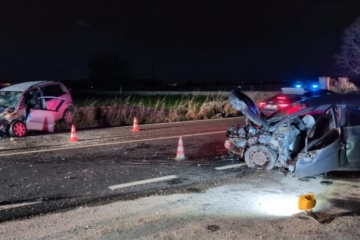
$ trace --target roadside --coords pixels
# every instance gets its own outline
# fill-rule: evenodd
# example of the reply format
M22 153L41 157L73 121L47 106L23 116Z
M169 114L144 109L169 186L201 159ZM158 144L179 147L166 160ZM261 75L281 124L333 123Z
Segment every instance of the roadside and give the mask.
M358 190L360 186L359 178L338 178L324 177L310 178L305 181L300 181L296 178L285 176L277 171L239 171L233 177L217 181L204 185L197 185L192 188L192 192L184 193L165 193L133 200L115 202L101 206L95 206L81 207L71 211L55 213L23 220L0 223L0 239L205 239L359 239L360 233L359 225L360 221L359 215L360 210ZM316 206L313 210L321 223L309 218L294 217L293 214L298 213L297 203L299 195L310 192L314 193L317 199Z
M224 155L225 130L231 119L209 121L188 123L168 124L162 127L155 125L141 126L141 132L132 133L129 128L100 129L91 131L79 131L79 142L73 144L68 142L69 134L53 134L28 137L13 141L5 138L0 164L2 196L9 196L2 201L27 199L43 201L43 207L50 207L54 202L53 214L43 210L43 215L0 223L0 239L201 239L359 239L360 232L359 175L328 175L324 177L301 179L286 176L278 170L266 171L245 168L229 169L220 171L213 169L221 164L220 159L215 157ZM314 211L319 221L306 217L299 218L292 215L299 212L297 205L299 196L306 193L314 193L317 201ZM118 197L111 198L107 196L111 185L152 178L166 175L177 175L181 179L114 190L110 192ZM179 135L188 135L184 140L187 160L174 161ZM35 211L38 204L18 208L19 211ZM51 150L36 153L38 145L44 143ZM95 196L103 196L102 201L86 201ZM71 210L60 204L73 204ZM32 151L20 154L21 150ZM2 210L1 214L13 211Z

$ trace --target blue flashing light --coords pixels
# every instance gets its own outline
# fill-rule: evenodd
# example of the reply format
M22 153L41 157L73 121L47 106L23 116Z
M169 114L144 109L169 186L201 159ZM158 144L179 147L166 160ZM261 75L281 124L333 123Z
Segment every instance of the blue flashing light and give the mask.
M319 89L319 84L313 84L312 83L311 88L310 90L314 91Z
M297 88L301 88L303 86L300 84L296 84L295 87Z

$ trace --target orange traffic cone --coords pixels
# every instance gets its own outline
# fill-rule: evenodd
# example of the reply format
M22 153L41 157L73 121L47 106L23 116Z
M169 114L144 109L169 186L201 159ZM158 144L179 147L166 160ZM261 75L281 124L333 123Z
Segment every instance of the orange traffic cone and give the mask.
M140 130L140 129L138 125L138 122L137 117L134 117L133 125L133 129L130 131L139 132Z
M73 123L71 129L71 133L70 137L69 142L77 142L78 140L76 132L75 126Z
M180 135L178 145L177 152L175 160L184 160L185 158L183 145L182 138Z

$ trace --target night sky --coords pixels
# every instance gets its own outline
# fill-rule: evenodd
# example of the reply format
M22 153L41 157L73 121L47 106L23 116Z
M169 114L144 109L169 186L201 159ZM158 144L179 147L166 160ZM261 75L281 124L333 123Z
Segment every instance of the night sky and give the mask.
M326 76L337 77L337 71L334 64L334 54L340 49L342 33L360 14L360 1L189 1L134 1L0 1L0 81L18 81L46 79L56 80L73 79L83 79L88 77L87 60L96 52L116 54L121 58L130 62L136 78L149 79L153 78L167 82L200 81L198 82L225 81L237 82L244 81L276 81L293 80Z

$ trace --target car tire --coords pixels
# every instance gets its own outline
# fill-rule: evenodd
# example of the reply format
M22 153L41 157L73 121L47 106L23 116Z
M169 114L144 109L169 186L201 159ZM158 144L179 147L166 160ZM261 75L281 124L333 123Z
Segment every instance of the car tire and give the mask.
M276 152L272 149L266 146L260 145L254 145L249 148L245 153L245 161L248 167L253 168L263 168L267 170L270 170L274 168L276 164L277 156Z
M70 124L73 123L74 117L74 112L68 109L66 109L63 114L63 119L62 117L63 122Z
M9 129L9 135L12 137L23 137L27 135L27 128L24 122L16 120L11 123Z

